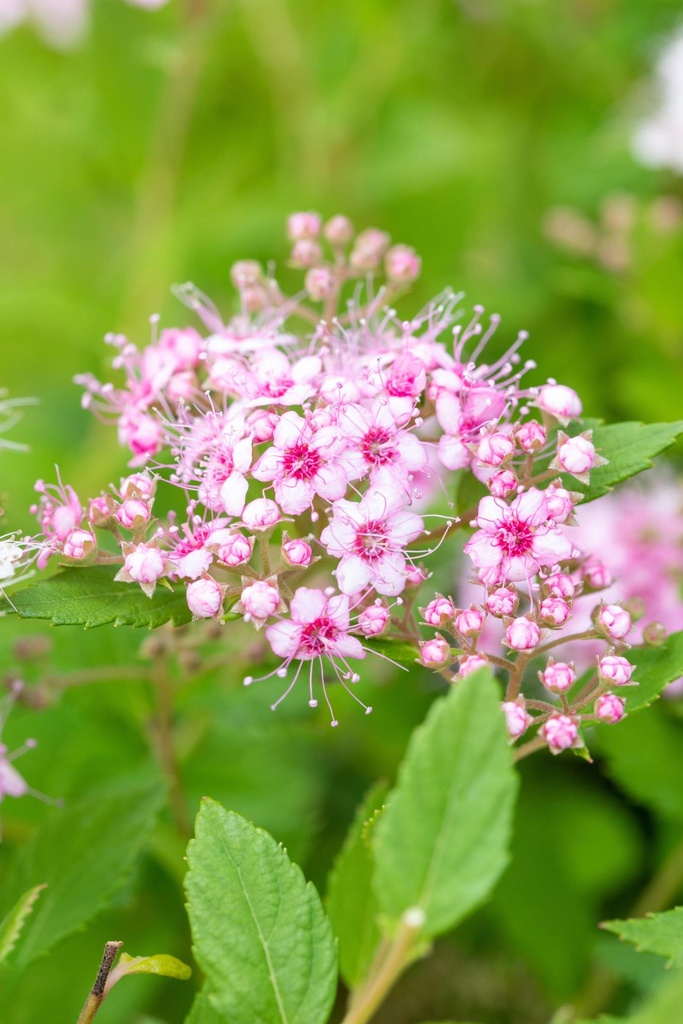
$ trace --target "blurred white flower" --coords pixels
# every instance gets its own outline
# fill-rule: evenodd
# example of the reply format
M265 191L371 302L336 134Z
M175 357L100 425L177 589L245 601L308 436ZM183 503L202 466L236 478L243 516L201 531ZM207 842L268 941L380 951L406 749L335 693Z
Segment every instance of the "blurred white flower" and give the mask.
M82 39L87 28L89 17L89 0L0 0L0 36L24 22L33 24L38 33L47 44L58 49L68 49L78 44ZM129 4L150 10L164 6L167 0L126 0Z
M632 138L632 148L635 158L644 165L655 168L667 168L683 174L683 29L679 29L660 54L655 73L658 106L651 115L639 124Z

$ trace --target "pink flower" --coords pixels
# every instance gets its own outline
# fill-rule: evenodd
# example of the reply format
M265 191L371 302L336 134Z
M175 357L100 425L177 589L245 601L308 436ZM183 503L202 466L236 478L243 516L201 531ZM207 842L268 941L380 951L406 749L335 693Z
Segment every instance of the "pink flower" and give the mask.
M331 270L326 267L314 267L307 272L305 280L305 287L308 294L313 301L321 301L333 294L337 286L335 278Z
M336 574L339 589L345 594L357 594L370 587L384 595L398 595L405 587L407 559L404 550L407 544L419 537L425 528L421 516L404 510L405 498L402 493L384 488L370 488L358 503L342 499L334 503L332 521L322 532L321 541L326 547L328 554L340 559Z
M540 729L540 733L549 746L551 753L557 754L567 749L582 746L578 725L575 719L566 715L557 715L549 718Z
M412 282L420 275L421 261L413 248L405 245L395 245L385 254L385 268L388 279L393 282L403 284Z
M21 775L13 766L11 762L21 752L29 746L34 746L35 742L28 741L26 746L13 754L9 754L6 747L0 743L0 803L5 796L16 798L24 796L29 792L29 786Z
M532 620L526 617L518 617L512 621L505 631L505 637L504 641L506 645L515 650L522 651L530 650L537 646L540 640L540 631L538 625Z
M550 691L560 693L564 693L568 691L576 680L576 675L573 664L569 664L562 662L554 662L551 658L548 664L544 671L539 672L539 677L544 686Z
M299 212L290 215L287 221L287 230L290 240L297 241L304 239L312 239L317 238L320 234L322 226L322 221L319 214L312 212Z
M518 698L515 702L507 701L502 703L501 707L505 715L507 731L512 741L516 740L520 736L524 733L533 720L526 710L523 698Z
M404 486L410 475L424 470L428 460L427 450L421 441L409 430L399 426L389 404L385 401L375 401L369 410L358 404L345 404L340 411L338 419L338 428L351 449L347 457L356 474L361 477L368 475L373 483L387 482L397 486Z
M526 579L538 572L540 566L551 566L571 556L573 547L569 540L549 518L545 492L531 488L507 506L502 500L487 496L480 501L475 523L481 528L470 538L464 549L479 570L480 579L487 584Z
M598 718L605 723L614 724L621 720L625 715L625 701L609 691L597 698L595 705L595 713Z
M343 245L347 243L352 239L354 232L353 226L349 219L343 215L335 215L325 224L324 231L325 237L332 245Z

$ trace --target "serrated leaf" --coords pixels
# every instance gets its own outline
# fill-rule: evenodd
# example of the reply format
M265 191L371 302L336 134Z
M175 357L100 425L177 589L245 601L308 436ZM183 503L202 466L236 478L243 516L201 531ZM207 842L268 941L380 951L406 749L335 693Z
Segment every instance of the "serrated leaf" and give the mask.
M226 1017L218 1012L212 1005L210 1001L209 989L205 986L196 996L189 1014L186 1018L184 1024L228 1024Z
M624 691L627 695L627 712L634 712L652 703L667 685L683 675L683 631L670 634L663 645L649 645L631 648L626 654L627 659L634 665L633 679L638 681L638 687Z
M380 908L394 926L409 908L419 907L425 914L424 935L433 936L450 929L486 898L507 864L513 806L517 783L500 705L500 693L490 670L480 670L456 684L448 695L435 703L423 725L414 733L395 788L375 832L375 886Z
M116 968L121 976L132 974L156 974L185 981L191 977L192 971L190 967L175 957L165 954L155 954L145 957L134 957L122 952Z
M331 927L314 887L269 834L211 800L204 799L197 819L196 836L188 846L189 871L185 882L196 958L206 975L211 993L211 1004L234 1024L324 1024L330 1012L337 988L337 951Z
M615 920L604 922L601 927L618 935L622 940L632 943L639 950L665 957L671 961L679 963L683 958L683 908L676 908L663 913L654 913L643 919Z
M38 878L49 886L30 920L17 949L16 965L23 968L87 922L104 907L125 882L129 871L154 823L164 797L164 784L155 778L142 784L130 785L92 800L70 804L53 812L47 823L23 849L14 871L3 888L3 896L12 901Z
M414 644L398 639L378 637L376 638L363 638L362 642L364 647L371 651L404 667L413 667L419 656L419 648Z
M148 598L137 585L114 581L115 572L108 566L91 566L65 570L48 579L28 586L12 596L11 603L7 600L0 602L0 612L16 612L20 617L50 620L53 625L82 625L85 629L108 624L155 628L169 621L178 626L191 621L191 613L187 605L184 588L169 589L158 586L152 598Z
M26 921L31 913L40 894L46 887L45 882L32 888L22 895L15 905L0 924L0 965L5 961L14 949Z
M629 422L595 426L593 434L593 442L599 454L608 460L608 464L592 470L590 474L590 482L587 486L581 485L574 477L566 476L565 481L570 490L584 493L582 504L592 501L611 491L617 484L651 467L654 458L674 443L676 439L683 431L683 420L668 423L644 424L637 422Z
M356 813L342 848L335 862L329 877L326 908L339 944L340 971L347 986L354 990L365 978L381 936L377 920L378 909L372 885L374 862L371 843L371 834L378 820L376 813L384 802L388 789L387 784L381 783L372 787Z

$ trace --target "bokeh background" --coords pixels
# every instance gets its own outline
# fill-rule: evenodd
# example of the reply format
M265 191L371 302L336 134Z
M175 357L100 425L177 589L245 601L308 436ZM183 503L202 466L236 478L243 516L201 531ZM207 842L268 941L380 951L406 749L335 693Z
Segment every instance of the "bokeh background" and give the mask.
M78 47L52 50L27 26L0 38L0 382L12 394L40 398L13 434L30 444L29 454L3 452L1 489L8 527L26 526L35 477L51 478L54 464L85 495L119 477L125 461L113 435L80 409L74 373L104 373L110 353L101 342L107 330L123 331L141 345L149 336L149 314L160 313L165 327L192 321L168 287L190 279L230 313L230 263L245 256L286 265L285 216L296 208L348 214L358 227L374 224L421 252L425 270L409 303L420 305L448 284L502 316L501 346L525 327L540 379L551 375L579 390L587 414L612 420L680 418L683 356L683 184L673 173L641 167L630 153L634 126L655 101L650 72L664 40L683 20L681 0L173 0L154 14L114 0L93 0L89 30ZM592 1005L610 1005L601 972L606 963L624 982L613 1006L622 1009L658 975L658 962L634 961L596 931L600 918L625 912L679 833L683 812L681 768L637 761L644 748L681 750L681 726L670 707L623 729L601 768L571 760L528 765L515 859L492 905L407 976L400 994L377 1020L401 1022L459 1016L498 1024L532 1024L591 984L604 993ZM410 732L438 690L432 681L384 680L382 721L348 721L334 736L293 709L274 725L257 693L234 692L220 679L181 697L190 720L206 728L181 737L187 755L186 784L193 797L208 792L275 832L320 886L360 794L380 774L392 777ZM30 971L3 1024L35 1021L47 1005L80 1006L104 940L120 933L132 953L162 949L189 956L177 876L167 867L177 852L162 832L116 906ZM137 728L150 712L140 688L128 685L97 694L73 693L32 731L42 740L33 757L37 786L52 794L79 792L117 766L143 771L148 753ZM152 979L133 979L100 1014L105 1021L181 1021L192 992ZM140 637L104 629L89 637L61 629L51 633L59 668L135 658ZM46 810L32 805L13 814L0 855L0 871ZM12 645L25 626L11 625L0 645L10 662Z

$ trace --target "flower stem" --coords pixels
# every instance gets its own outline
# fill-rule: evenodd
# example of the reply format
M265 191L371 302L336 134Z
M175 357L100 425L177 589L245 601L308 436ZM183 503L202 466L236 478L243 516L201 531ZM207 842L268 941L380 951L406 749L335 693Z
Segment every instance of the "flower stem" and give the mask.
M343 1019L342 1024L364 1024L371 1019L411 959L414 941L419 933L419 928L407 919L409 912L404 917L394 940L389 944L382 944L379 948L369 972L367 981L354 996L347 1014Z
M153 669L153 680L156 699L155 739L159 760L169 785L169 794L172 814L178 833L184 838L189 838L193 833L177 762L173 738L173 711L172 700L173 696L172 683L169 677L166 658L160 658L155 661Z
M119 941L108 941L105 946L99 970L94 984L88 996L76 1024L91 1024L95 1017L105 997L105 988L107 980L115 959L123 943Z

